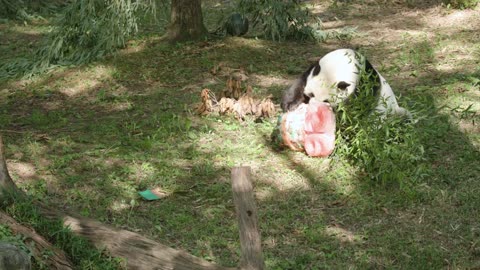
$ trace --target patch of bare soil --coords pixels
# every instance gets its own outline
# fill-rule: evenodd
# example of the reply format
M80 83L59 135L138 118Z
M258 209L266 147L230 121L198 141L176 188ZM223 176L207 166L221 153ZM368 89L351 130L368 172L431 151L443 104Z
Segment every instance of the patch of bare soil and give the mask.
M346 26L357 27L361 37L354 39L352 43L361 43L358 45L365 45L376 46L391 43L392 48L406 33L413 34L425 34L429 36L436 34L454 34L463 31L477 31L480 27L480 14L479 10L458 10L448 9L436 1L404 1L361 1L367 4L321 4L315 5L314 12L322 21L325 29L333 29ZM478 37L478 34L471 34Z

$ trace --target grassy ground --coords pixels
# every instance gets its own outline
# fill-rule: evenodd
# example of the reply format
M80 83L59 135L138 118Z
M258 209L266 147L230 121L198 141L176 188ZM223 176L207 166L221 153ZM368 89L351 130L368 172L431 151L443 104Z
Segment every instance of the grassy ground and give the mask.
M240 253L239 240L230 185L230 168L239 165L252 166L266 264L268 269L364 269L368 268L431 269L463 269L480 267L480 187L480 133L478 112L480 108L480 12L473 10L457 11L426 4L416 8L395 4L386 6L363 0L362 4L316 5L312 11L323 19L326 30L345 26L358 27L356 36L349 40L330 40L320 44L291 42L274 43L253 38L232 38L172 46L157 42L160 33L151 32L135 40L117 56L82 67L62 68L28 81L20 79L0 82L0 128L7 146L8 165L16 182L33 196L50 205L135 231L164 243L226 266L238 265ZM433 113L418 123L429 173L408 192L391 186L374 185L366 180L361 170L338 156L327 159L308 158L304 154L275 150L269 138L277 119L257 123L251 119L241 122L226 116L199 117L193 112L201 90L206 87L218 91L223 90L230 69L243 69L257 96L272 94L277 104L284 88L308 66L311 60L333 49L346 46L360 47L393 87L406 107L412 104ZM22 25L9 21L0 24L0 61L28 54L45 31L46 24ZM160 201L145 202L136 193L142 189L160 187L171 194ZM209 71L220 64L225 68L215 75ZM207 15L214 12L213 8L205 11Z

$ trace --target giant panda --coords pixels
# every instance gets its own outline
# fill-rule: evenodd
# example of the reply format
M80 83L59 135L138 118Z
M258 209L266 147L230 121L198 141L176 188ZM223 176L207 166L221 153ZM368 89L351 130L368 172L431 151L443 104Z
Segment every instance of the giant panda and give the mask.
M365 82L365 77L361 74L371 74L366 79L375 80L368 85L373 85L371 93L375 96L376 104L374 104L375 109L382 117L393 114L410 117L410 113L405 109L399 106L392 89L383 76L359 53L351 49L338 49L328 53L317 62L308 68L284 93L282 99L281 107L285 112L295 110L301 103L308 103L312 97L317 101L330 103L334 108L341 102L345 102L353 98L358 95L358 91L365 91L360 85Z

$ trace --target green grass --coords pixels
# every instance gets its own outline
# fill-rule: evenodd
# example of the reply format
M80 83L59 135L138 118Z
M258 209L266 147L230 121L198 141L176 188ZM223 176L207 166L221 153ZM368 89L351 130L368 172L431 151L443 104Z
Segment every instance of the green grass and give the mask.
M13 80L0 82L0 129L7 147L7 155L14 180L32 196L51 206L76 212L103 222L138 232L163 243L226 266L237 266L240 256L239 238L230 185L230 169L241 164L252 167L266 265L268 269L410 269L473 268L479 265L478 235L480 231L477 210L480 206L480 168L479 95L478 43L466 31L429 33L428 29L419 28L420 34L399 36L394 49L388 43L370 39L376 46L363 49L401 97L399 103L415 112L420 112L414 138L424 149L423 161L418 162L429 172L418 178L401 179L410 184L408 192L396 185L384 185L371 181L363 168L340 154L327 159L308 158L304 154L275 149L270 140L270 135L276 124L276 118L259 123L250 118L243 122L227 116L198 117L194 112L194 104L200 101L200 90L207 87L220 93L229 74L211 75L210 70L221 62L228 68L245 70L257 95L261 97L271 94L277 104L286 85L278 81L295 78L309 65L308 59L320 56L331 49L344 46L343 41L330 41L326 44L298 43L274 43L255 39L235 38L170 46L156 42L159 33L144 33L119 55L85 66L59 69L31 80ZM16 41L21 54L28 54L24 36L14 29L21 27L11 22L2 25L2 36ZM167 198L152 202L143 201L136 192L158 186L170 193ZM42 219L20 218L29 211L13 204L15 217L33 226ZM34 165L34 175L22 177L21 164ZM41 232L49 236L60 228L48 225ZM12 46L2 46L3 55L17 54ZM466 49L464 56L454 49L460 42ZM412 169L414 165L399 161L398 168ZM352 45L361 44L364 35L350 40ZM355 19L361 24L369 22L366 14ZM258 82L254 78L268 78L274 83ZM81 255L84 263L95 261L86 255ZM27 26L32 31L43 32L41 28Z

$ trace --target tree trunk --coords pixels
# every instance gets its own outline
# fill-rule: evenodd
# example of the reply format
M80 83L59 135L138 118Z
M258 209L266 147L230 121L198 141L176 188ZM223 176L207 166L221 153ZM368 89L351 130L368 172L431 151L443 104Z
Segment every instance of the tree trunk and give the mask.
M202 13L201 6L201 0L172 0L171 5L171 21L166 34L166 39L172 42L191 40L196 40L204 37L207 33L206 27L204 26Z

